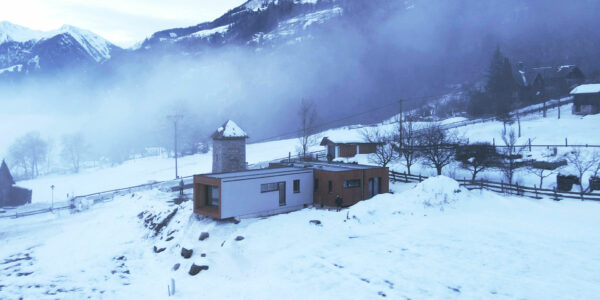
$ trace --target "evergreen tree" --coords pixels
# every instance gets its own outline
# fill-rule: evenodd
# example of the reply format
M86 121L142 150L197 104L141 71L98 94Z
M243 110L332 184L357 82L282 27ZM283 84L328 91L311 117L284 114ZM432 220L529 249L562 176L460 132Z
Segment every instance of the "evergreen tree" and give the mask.
M489 67L488 76L486 87L486 92L489 99L494 110L494 114L501 119L506 119L513 105L514 99L514 95L516 91L516 84L514 80L511 63L509 59L503 55L499 47L498 47L494 53Z

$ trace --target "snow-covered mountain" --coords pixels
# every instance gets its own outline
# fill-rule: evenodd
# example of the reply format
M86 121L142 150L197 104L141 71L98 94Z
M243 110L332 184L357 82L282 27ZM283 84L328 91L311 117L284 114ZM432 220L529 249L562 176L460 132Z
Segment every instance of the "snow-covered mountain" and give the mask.
M37 31L7 22L0 22L0 76L16 76L38 72L53 73L69 67L74 67L78 68L105 62L116 52L123 50L93 32L68 25L63 26L57 30L47 31Z

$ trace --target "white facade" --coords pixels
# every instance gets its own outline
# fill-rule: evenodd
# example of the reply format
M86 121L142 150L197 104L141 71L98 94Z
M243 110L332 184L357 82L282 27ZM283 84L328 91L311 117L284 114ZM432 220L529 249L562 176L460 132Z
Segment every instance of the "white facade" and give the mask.
M271 215L301 209L313 203L314 178L312 169L301 169L289 170L289 167L285 172L270 174L256 174L252 176L227 178L221 178L221 218L240 217L254 217ZM285 204L280 204L280 190L262 192L260 187L264 184L275 184L281 182L285 182ZM299 179L299 192L294 192L294 181Z

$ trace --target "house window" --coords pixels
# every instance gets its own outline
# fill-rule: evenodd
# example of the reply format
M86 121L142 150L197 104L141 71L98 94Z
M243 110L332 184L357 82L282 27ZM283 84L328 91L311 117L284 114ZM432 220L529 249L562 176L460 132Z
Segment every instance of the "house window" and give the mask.
M333 185L332 181L328 181L328 192L329 194L333 194Z
M300 193L300 180L294 180L293 183L293 192L296 193Z
M261 184L261 193L264 193L277 191L279 190L278 183L267 183L265 184Z
M206 191L206 205L209 206L218 206L219 204L219 188L216 186L207 186Z
M318 192L319 185L319 181L320 180L316 179L314 181L314 192Z
M360 187L361 184L360 179L355 179L351 180L348 180L344 181L344 188L355 188Z

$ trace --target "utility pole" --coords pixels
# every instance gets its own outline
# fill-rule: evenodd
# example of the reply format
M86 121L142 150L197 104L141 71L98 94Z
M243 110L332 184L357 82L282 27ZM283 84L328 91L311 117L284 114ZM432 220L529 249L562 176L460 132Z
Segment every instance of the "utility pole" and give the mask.
M178 150L177 135L178 121L182 119L183 117L182 115L178 114L173 114L175 115L170 115L166 117L170 120L173 121L174 127L174 147L175 167L175 179L179 179L178 172Z

